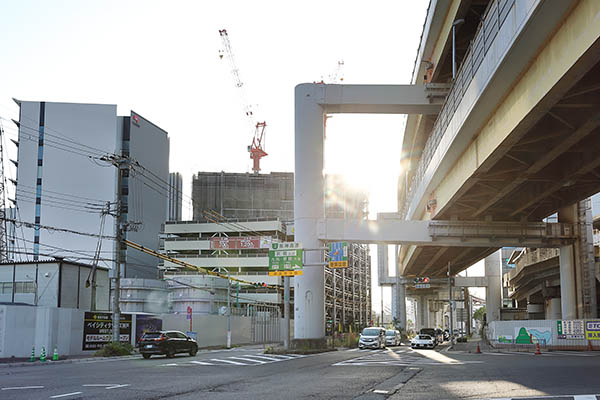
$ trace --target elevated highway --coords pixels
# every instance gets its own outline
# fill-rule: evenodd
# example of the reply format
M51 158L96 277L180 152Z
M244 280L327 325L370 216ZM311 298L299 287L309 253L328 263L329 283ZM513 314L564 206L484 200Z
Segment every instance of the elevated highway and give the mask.
M495 222L536 223L557 212L559 222L576 224L576 241L560 246L562 319L596 316L596 287L593 271L593 250L590 246L591 216L582 201L600 190L600 18L600 2L595 0L565 1L539 0L431 0L410 85L300 85L296 87L296 148L295 215L296 237L310 247L332 237L333 226L325 233L319 230L328 222L322 222L323 118L325 113L408 113L401 158L405 173L399 179L398 202L401 218L407 221L450 221L492 226ZM499 256L489 256L506 243L490 232L482 240L430 243L404 242L399 251L397 275L408 277L416 275L445 276L450 262L454 275L486 256L486 271L498 278ZM296 338L322 338L322 272L308 269L297 283ZM453 58L460 67L453 77ZM344 226L345 234L358 227ZM494 288L494 296L499 298L499 288Z

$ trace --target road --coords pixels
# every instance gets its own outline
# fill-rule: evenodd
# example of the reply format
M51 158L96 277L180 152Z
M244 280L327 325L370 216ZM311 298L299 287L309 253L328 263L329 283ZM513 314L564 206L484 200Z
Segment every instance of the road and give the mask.
M172 359L154 357L149 360L141 359L99 361L0 368L0 399L179 399L381 399L458 399L512 398L521 396L576 395L600 393L600 354L590 353L533 355L492 353L483 355L446 351L442 345L436 350L412 350L404 345L383 350L344 350L307 356L285 355L280 356L266 355L258 347L247 347L228 350L199 352L195 357L179 356Z

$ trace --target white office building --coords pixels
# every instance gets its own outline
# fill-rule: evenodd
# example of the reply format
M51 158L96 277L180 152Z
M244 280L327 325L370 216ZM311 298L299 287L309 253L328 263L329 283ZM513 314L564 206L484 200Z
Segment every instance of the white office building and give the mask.
M161 225L167 217L169 142L168 133L132 111L129 116L117 116L117 105L61 103L15 100L20 107L18 126L19 130L16 188L17 220L26 224L15 231L15 259L35 261L55 257L90 262L96 250L98 238L74 233L99 234L102 210L110 203L111 216L106 216L99 264L113 269L117 257L114 238L116 234L115 212L120 209L121 224L129 229L124 235L129 239L150 248L157 248ZM122 249L125 262L122 267L122 276L130 278L156 278L158 262L155 258L131 249ZM107 160L111 157L131 157L133 168L125 172L119 188L117 168Z

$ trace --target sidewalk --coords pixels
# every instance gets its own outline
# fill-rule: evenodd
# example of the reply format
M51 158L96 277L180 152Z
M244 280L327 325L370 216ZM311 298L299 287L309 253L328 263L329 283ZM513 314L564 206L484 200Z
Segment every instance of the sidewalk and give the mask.
M477 334L473 334L473 335L467 342L459 343L455 343L453 351L449 348L445 351L451 352L456 351L472 353L475 353L477 349L477 345L479 344L480 350L482 352L498 352L498 350L492 347L484 340Z

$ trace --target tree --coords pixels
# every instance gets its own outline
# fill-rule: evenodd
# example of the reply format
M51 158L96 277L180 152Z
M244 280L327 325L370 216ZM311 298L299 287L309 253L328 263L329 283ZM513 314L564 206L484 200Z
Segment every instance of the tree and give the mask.
M483 321L485 313L486 313L486 308L487 307L483 306L482 307L475 311L473 315L474 320Z

